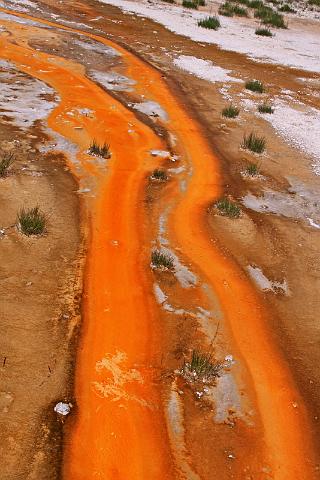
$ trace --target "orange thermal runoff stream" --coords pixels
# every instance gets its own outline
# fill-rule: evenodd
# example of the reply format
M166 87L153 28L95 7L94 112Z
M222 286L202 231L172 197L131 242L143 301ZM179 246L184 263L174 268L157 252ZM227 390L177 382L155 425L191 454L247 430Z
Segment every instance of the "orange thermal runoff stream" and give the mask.
M72 480L96 478L154 480L174 477L161 412L159 395L152 383L152 372L145 366L152 364L156 330L152 304L148 294L151 289L147 282L143 265L148 266L148 256L141 253L139 226L142 221L139 204L142 200L144 179L148 169L144 160L149 149L162 147L159 138L122 106L84 77L83 72L76 72L73 63L65 61L59 66L48 62L47 56L38 52L35 57L29 56L25 47L13 46L5 41L1 48L1 56L15 61L22 71L22 64L32 67L28 72L52 85L61 95L61 104L50 117L49 125L85 149L92 135L99 140L110 139L113 153L108 175L100 179L101 188L94 203L92 235L86 277L85 324L76 373L76 393L78 404L78 416L69 439L65 469L65 479ZM233 263L223 255L209 238L204 215L207 204L221 194L219 165L196 122L192 120L166 87L160 74L129 53L102 38L84 34L120 50L127 64L129 76L138 82L137 91L142 88L147 97L158 102L170 116L168 127L178 138L186 157L193 165L193 175L186 191L171 216L169 233L172 240L199 270L218 295L240 356L246 362L256 392L257 404L265 432L266 457L271 466L273 480L313 480L315 475L308 461L312 451L308 422L301 398L295 388L289 371L273 342L267 327L267 315L249 282ZM61 123L67 109L80 106L95 110L95 121L82 121L86 133L80 137L73 129ZM51 74L39 73L40 68L51 66ZM128 134L128 121L132 126L133 134ZM78 93L74 85L82 86ZM86 154L79 157L85 163Z

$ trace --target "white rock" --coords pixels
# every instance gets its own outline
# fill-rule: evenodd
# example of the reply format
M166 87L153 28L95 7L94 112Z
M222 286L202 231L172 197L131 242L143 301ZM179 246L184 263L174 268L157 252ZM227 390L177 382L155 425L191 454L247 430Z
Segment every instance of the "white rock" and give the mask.
M69 414L71 410L72 406L72 404L70 403L59 402L55 405L54 410L55 412L61 415L65 416Z

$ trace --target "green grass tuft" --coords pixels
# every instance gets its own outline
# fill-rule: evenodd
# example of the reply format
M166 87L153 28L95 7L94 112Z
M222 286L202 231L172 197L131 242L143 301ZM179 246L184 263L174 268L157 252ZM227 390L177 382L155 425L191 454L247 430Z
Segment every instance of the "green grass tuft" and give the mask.
M231 105L227 107L222 110L222 116L229 118L235 118L239 115L240 111L240 109L236 107L231 104Z
M244 135L242 144L241 145L242 148L249 150L255 153L262 154L266 147L266 141L265 137L260 137L253 132L251 132L248 136Z
M224 216L228 216L230 218L239 218L240 216L241 211L237 204L233 202L227 198L223 197L218 200L215 204L215 206L218 210L220 214Z
M198 9L198 3L192 0L183 0L182 5L183 7L193 9Z
M260 36L271 37L273 36L272 32L269 29L265 28L259 28L255 30L255 34Z
M110 145L105 142L104 143L100 145L94 138L90 145L88 151L90 155L99 156L103 158L108 159L111 157Z
M265 91L264 86L262 82L258 80L250 80L252 81L247 81L245 84L245 88L248 90L259 93L263 93Z
M224 363L215 362L211 353L207 353L201 352L197 350L193 350L190 362L184 362L181 372L184 378L189 381L194 382L198 382L207 383L214 380L219 377L221 373L225 366Z
M157 249L154 249L151 253L151 265L153 268L169 270L173 270L174 266L174 263L173 258L170 254L164 253Z
M258 164L256 163L251 163L245 168L247 169L245 171L247 175L252 176L257 176L259 174L260 168Z
M248 13L247 9L244 8L239 6L238 4L234 4L229 1L226 1L225 3L220 6L218 11L219 13L220 14L224 16L231 17L235 15L243 17L248 17Z
M204 19L198 21L198 26L208 29L210 29L217 30L221 25L218 17L214 16L211 16Z
M271 7L265 6L264 7L258 8L255 12L254 17L260 19L262 23L267 25L271 25L278 28L287 28L287 26L284 21L283 15L280 14L274 11Z
M30 209L21 209L17 216L18 225L20 230L23 234L28 236L33 235L40 235L44 233L46 224L46 217L44 213L40 210L38 206Z
M274 113L274 110L272 106L266 103L264 103L260 105L259 104L258 109L259 113L265 113L270 114Z
M5 177L7 174L10 167L14 161L14 157L13 153L5 153L0 160L0 177Z
M155 169L150 177L152 180L163 181L167 181L168 179L168 177L165 171L160 169Z
M253 8L251 9L256 9L260 8L264 6L264 3L260 0L251 0L248 5L248 7Z

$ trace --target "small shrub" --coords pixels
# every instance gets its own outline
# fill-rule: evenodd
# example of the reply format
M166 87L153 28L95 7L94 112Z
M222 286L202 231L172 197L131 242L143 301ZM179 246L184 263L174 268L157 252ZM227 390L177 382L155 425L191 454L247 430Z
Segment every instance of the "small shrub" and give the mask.
M46 218L45 214L41 211L37 205L36 207L29 209L21 209L17 217L18 225L22 233L28 236L33 235L40 235L44 233L46 222Z
M268 103L264 103L260 105L259 104L258 109L259 113L265 113L270 114L274 113L274 110L271 105L267 104Z
M263 7L264 5L264 3L260 0L251 0L248 5L249 7L253 9L257 9Z
M109 159L111 156L110 145L105 142L104 143L100 145L94 138L91 144L90 143L89 149L88 151L90 155L99 156L103 158Z
M231 1L227 1L219 7L219 11L218 9L219 14L229 17L231 17L234 15L245 17L248 17L248 12L246 8L241 7L237 4L233 4L229 2Z
M251 151L255 153L262 154L265 149L266 145L266 141L264 137L260 137L253 132L251 132L248 136L244 135L243 141L241 145L242 147L243 148Z
M315 6L316 6L320 7L320 0L308 0L308 5Z
M264 7L258 8L255 12L254 17L260 19L262 23L267 25L271 25L278 28L287 28L282 15L274 11L271 7L265 6Z
M151 266L154 268L168 270L173 270L174 266L174 263L173 258L170 254L164 253L157 249L156 249L152 251L151 256Z
M183 0L182 5L183 7L193 9L197 9L198 7L198 6L197 2L190 0Z
M0 160L0 177L5 177L10 167L14 161L14 155L11 153L6 153L8 154L4 154Z
M255 30L255 34L260 36L271 37L273 36L272 32L269 29L265 28L259 28Z
M233 9L234 14L241 17L248 17L248 13L247 9L244 8L237 5L235 5Z
M296 13L296 10L295 10L288 5L289 4L284 4L284 5L278 8L278 9L280 12L289 13Z
M218 10L218 13L221 15L228 17L233 17L234 13L233 9L233 5L229 2L226 2L220 6Z
M204 353L197 350L193 350L190 362L184 362L181 371L182 376L189 382L196 382L209 383L219 377L221 373L225 366L225 362L223 363L215 362L211 353Z
M245 172L246 172L247 175L252 176L257 176L259 173L260 169L258 164L256 163L250 163L246 168Z
M168 179L168 177L165 171L160 169L155 169L150 177L151 180L163 181L167 181Z
M204 19L198 21L198 26L209 29L217 30L221 25L219 19L215 16L211 16Z
M250 0L228 0L228 1L233 3L240 4L244 5L249 6L250 2Z
M262 82L258 80L253 80L251 81L247 81L245 85L245 88L248 90L259 93L263 93L264 91L264 87Z
M221 215L230 217L231 218L239 218L241 212L240 209L237 204L228 199L223 197L223 198L219 199L215 204L215 206L218 210Z
M222 116L229 118L235 118L239 115L240 109L232 105L230 105L222 110Z

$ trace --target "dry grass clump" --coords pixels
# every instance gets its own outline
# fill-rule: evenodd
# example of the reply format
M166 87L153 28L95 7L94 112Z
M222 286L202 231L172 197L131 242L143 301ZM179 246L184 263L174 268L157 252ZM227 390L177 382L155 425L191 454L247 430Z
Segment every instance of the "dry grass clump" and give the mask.
M174 266L174 262L173 257L169 254L165 253L160 250L156 249L154 249L151 254L151 267L156 269L163 270L173 270Z
M246 89L256 93L263 93L265 90L264 86L262 82L258 80L250 80L245 83L245 87Z
M259 36L270 37L274 36L273 35L269 28L259 28L255 30L255 34Z
M38 236L43 234L45 230L46 222L46 217L44 213L40 209L37 205L36 207L28 209L22 208L19 212L17 216L17 220L18 226L20 230L23 234L27 236L36 235Z
M249 150L255 153L262 154L266 147L266 141L265 137L262 137L257 135L253 132L252 132L248 135L244 135L242 144L241 145L242 148Z
M259 175L260 169L259 165L256 163L251 163L246 167L245 172L248 176L249 176L253 177Z
M7 174L9 169L14 161L14 157L13 153L5 153L0 159L0 177L5 177Z
M274 113L274 110L272 106L267 103L264 103L260 105L259 104L258 109L259 113L265 113L270 114Z
M99 144L94 138L90 145L88 151L90 155L98 156L107 159L109 159L111 156L110 144L107 144L105 141L103 144Z
M229 217L230 218L239 218L241 213L241 211L239 207L236 203L225 197L222 197L215 202L213 206L217 209L220 215Z
M159 169L155 169L150 177L151 180L155 180L157 181L164 182L168 180L168 177L165 171L166 170Z
M227 118L235 118L239 115L240 111L240 109L239 108L234 106L232 104L222 110L222 116L226 117Z
M218 17L214 16L211 16L204 19L198 21L198 26L208 29L210 29L217 30L221 25Z

